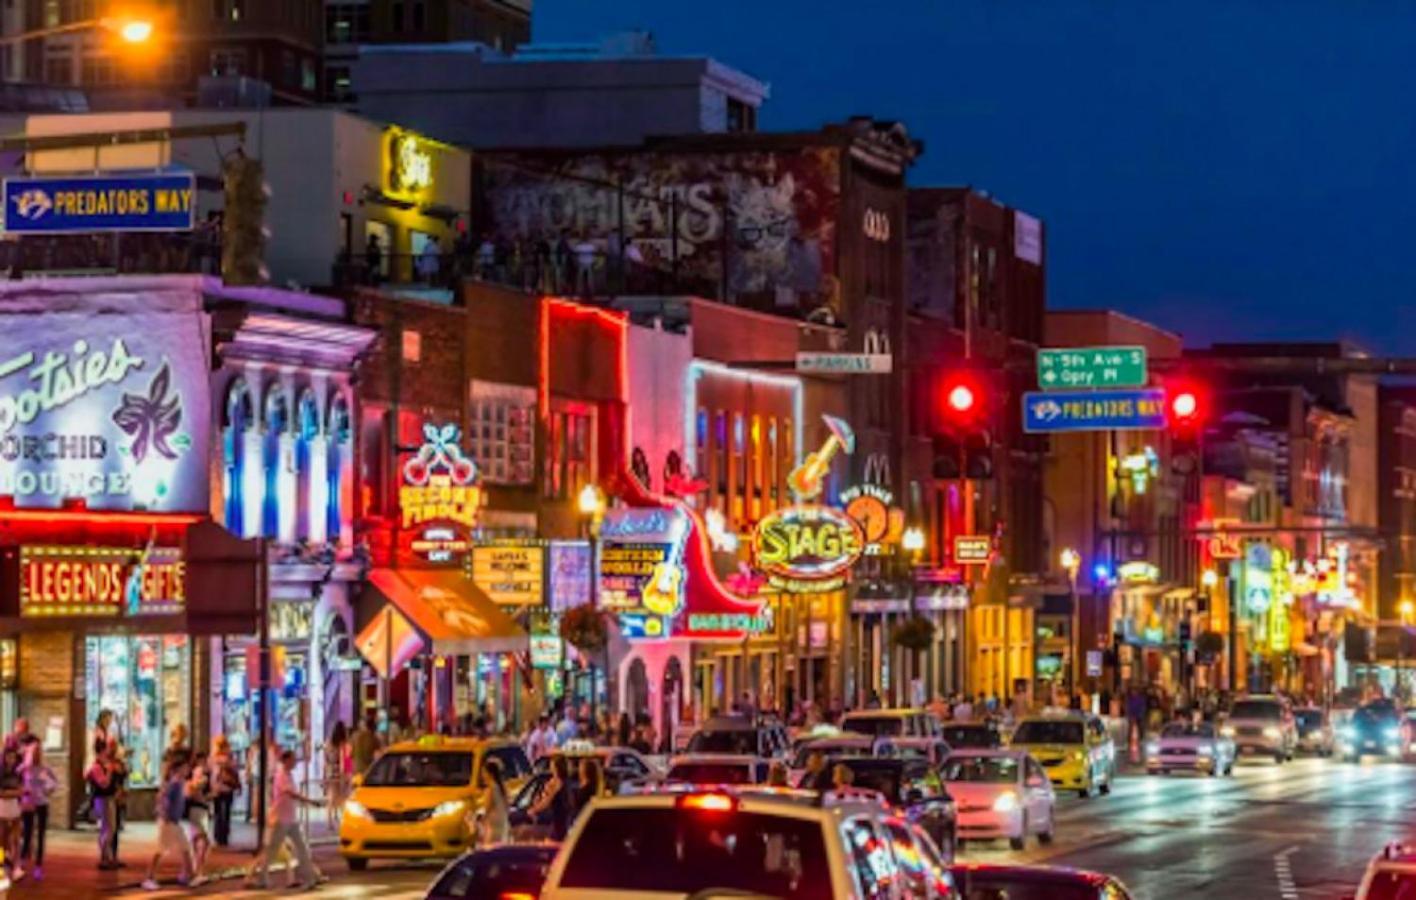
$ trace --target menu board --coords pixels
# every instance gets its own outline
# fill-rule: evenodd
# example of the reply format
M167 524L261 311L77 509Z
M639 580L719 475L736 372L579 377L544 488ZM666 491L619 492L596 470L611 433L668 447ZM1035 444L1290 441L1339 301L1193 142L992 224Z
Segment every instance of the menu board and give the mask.
M474 583L492 599L499 604L519 606L537 605L542 602L545 546L541 544L494 544L474 546L472 552L472 576Z

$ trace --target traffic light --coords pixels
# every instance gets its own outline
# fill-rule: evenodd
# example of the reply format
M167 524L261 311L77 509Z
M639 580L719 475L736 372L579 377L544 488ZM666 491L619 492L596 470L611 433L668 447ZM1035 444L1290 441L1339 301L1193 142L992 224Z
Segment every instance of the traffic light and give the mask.
M985 387L974 373L965 371L947 373L941 384L942 413L946 429L958 433L977 426L983 418L986 401Z
M937 400L941 427L934 437L934 477L945 480L991 478L993 474L993 442L988 426L988 387L978 373L965 370L946 373L938 385Z
M224 283L232 285L254 285L266 282L268 274L263 264L264 233L264 214L266 203L266 189L261 161L237 153L227 159L224 165L224 206L222 216L222 274Z
M1195 431L1202 425L1208 414L1207 395L1202 386L1196 382L1188 380L1181 380L1166 385L1167 420L1172 431Z

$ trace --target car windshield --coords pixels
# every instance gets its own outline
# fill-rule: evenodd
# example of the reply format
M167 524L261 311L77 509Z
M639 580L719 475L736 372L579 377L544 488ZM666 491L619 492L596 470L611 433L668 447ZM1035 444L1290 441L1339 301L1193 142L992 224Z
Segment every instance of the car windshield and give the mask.
M638 891L700 896L706 889L795 900L812 900L833 895L828 858L821 827L814 821L755 813L674 808L609 808L594 810L571 849L559 888L621 893Z
M954 879L963 900L1096 900L1099 893L1097 887L1082 883L1063 883L1053 879L1010 878L1007 873L972 871L964 866L953 869Z
M473 854L450 865L429 896L466 898L483 897L533 896L540 893L556 851L554 845L534 848L518 848L514 854L501 851Z
M1162 738L1213 738L1215 735L1213 726L1205 723L1199 724L1173 723L1166 726L1162 732Z
M1353 724L1359 727L1367 726L1386 725L1398 721L1398 716L1393 708L1379 706L1369 706L1358 709L1353 718Z
M1278 721L1281 717L1281 705L1274 701L1241 700L1234 704L1230 714L1230 719L1246 719L1269 720Z
M985 726L955 725L957 726L945 726L943 730L943 740L951 747L969 747L986 748L996 746L997 742L995 733Z
M474 757L471 752L393 752L381 756L369 769L362 784L373 787L465 786L471 783Z
M1020 764L1016 758L1008 757L952 757L946 761L944 769L944 781L949 782L981 783L998 784L1015 783L1018 779Z
M689 741L688 753L722 753L756 755L758 751L756 732L751 730L721 730L719 731L702 731L695 733Z
M667 775L667 780L696 784L746 784L752 782L750 765L735 763L681 763L671 767Z
M1295 713L1296 726L1302 732L1307 732L1320 728L1323 723L1323 713L1319 710L1300 710Z
M1373 877L1365 897L1369 900L1416 900L1416 876L1406 873L1391 871L1378 871Z
M1083 744L1083 724L1078 721L1058 721L1032 720L1023 722L1014 733L1013 742L1017 744Z
M878 791L891 801L898 800L901 774L901 767L886 760L864 759L849 759L836 761L851 771L853 777L851 784L852 788Z
M844 720L841 727L844 731L871 736L900 736L903 732L905 721L901 716L851 716Z

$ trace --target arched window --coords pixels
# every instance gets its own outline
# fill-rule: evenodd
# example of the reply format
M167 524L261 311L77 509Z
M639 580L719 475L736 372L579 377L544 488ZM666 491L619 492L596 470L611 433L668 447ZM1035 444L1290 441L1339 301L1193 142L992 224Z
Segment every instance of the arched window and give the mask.
M224 488L224 518L227 529L235 535L244 536L244 509L245 437L255 424L254 407L249 387L244 379L238 377L231 384L227 392L223 412L223 466Z
M265 401L264 418L263 458L265 482L264 502L262 508L262 534L267 537L280 538L280 515L281 509L280 490L281 436L289 432L291 421L289 403L284 386L276 382L268 389Z
M327 450L327 473L328 483L326 513L327 518L326 535L330 543L338 543L342 530L341 496L345 466L350 459L351 421L348 405L344 397L336 392L331 399L326 424Z
M313 390L307 386L301 393L297 403L295 454L297 495L296 526L298 536L314 540L326 537L322 529L315 524L323 525L323 501L322 493L325 487L324 472L314 472L313 444L320 436L322 431L319 404Z

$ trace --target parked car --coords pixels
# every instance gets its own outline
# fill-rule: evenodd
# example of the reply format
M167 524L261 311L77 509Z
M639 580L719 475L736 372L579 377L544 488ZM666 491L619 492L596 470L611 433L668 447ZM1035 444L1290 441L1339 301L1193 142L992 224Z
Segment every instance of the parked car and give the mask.
M1122 883L1116 879L1100 873L1058 867L1009 865L969 864L952 866L951 871L959 896L968 900L1004 900L1008 898L1046 898L1050 900L1130 900L1131 895Z
M863 756L839 756L829 758L820 781L813 783L798 783L800 789L823 791L830 789L835 767L839 765L849 770L852 778L850 789L878 792L889 804L902 810L907 820L919 824L948 858L952 861L956 844L956 817L955 806L940 777L937 768L924 760Z
M1030 753L1043 767L1055 788L1076 790L1084 798L1095 792L1108 795L1115 780L1117 763L1114 742L1103 721L1097 716L1088 713L1060 711L1022 719L1014 732L1009 746Z
M1158 737L1145 742L1144 755L1147 771L1151 774L1165 774L1179 770L1198 771L1212 776L1232 775L1236 757L1235 745L1232 739L1224 736L1210 723L1175 722L1165 726Z
M784 727L781 723L771 719L736 716L709 718L689 739L686 749L686 753L723 753L755 756L768 759L785 758L790 751L790 740Z
M970 750L956 752L945 762L942 772L945 788L956 803L958 841L1005 839L1016 850L1024 849L1027 837L1034 834L1043 845L1052 841L1055 828L1055 795L1049 780L1039 763L1027 753L1016 750Z
M1298 740L1298 751L1312 753L1321 757L1331 756L1334 750L1336 737L1333 725L1327 713L1320 707L1302 707L1293 711Z
M509 898L532 898L538 896L559 847L554 843L508 844L467 853L450 863L437 878L425 896L425 900L505 900Z
M1256 695L1235 701L1221 730L1222 735L1234 740L1239 757L1256 756L1269 756L1279 765L1292 759L1296 751L1298 740L1294 716L1286 701L1271 695Z
M910 894L888 822L893 815L877 796L857 791L819 794L750 788L677 791L665 787L651 792L594 800L577 820L553 865L540 895L543 900L598 900L624 896L659 898L758 896L795 900L853 900L860 897L905 900Z
M938 737L940 732L939 722L931 713L922 709L876 709L847 712L842 718L840 727L844 732L879 737Z

